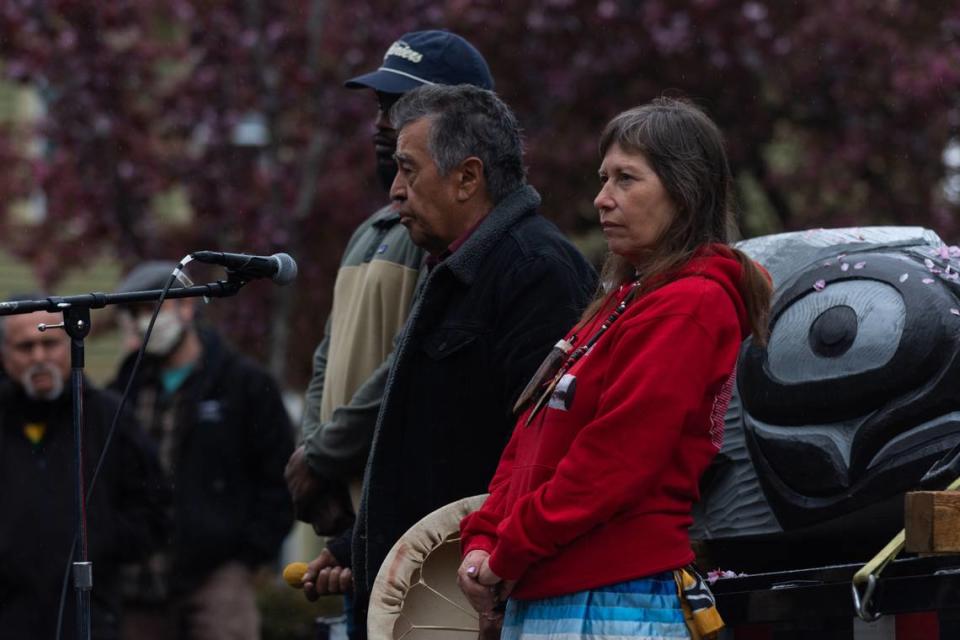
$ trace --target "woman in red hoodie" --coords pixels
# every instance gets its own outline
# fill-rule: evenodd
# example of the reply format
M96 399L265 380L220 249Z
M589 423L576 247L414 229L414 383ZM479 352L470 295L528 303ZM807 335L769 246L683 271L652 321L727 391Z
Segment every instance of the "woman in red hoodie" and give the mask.
M601 638L605 637L688 638L673 573L694 561L687 534L692 503L698 499L698 481L722 443L723 420L734 380L734 367L742 339L765 340L771 287L767 277L748 257L726 245L731 224L731 175L720 131L702 111L686 101L662 98L614 117L600 137L600 191L594 201L610 252L602 274L602 289L518 401L518 423L493 479L486 504L461 522L463 559L458 575L461 587L481 614L493 617L496 606L507 599L502 638Z

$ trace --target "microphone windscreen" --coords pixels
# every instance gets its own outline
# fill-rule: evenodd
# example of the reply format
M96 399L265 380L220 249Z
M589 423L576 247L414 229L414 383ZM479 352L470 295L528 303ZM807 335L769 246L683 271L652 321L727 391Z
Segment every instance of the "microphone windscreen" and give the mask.
M298 589L302 588L302 579L307 570L308 566L307 563L301 562L294 562L287 565L283 570L282 575L285 582L290 586Z
M280 286L290 284L296 278L298 271L298 267L294 259L288 253L278 253L271 256L277 261L278 267L277 272L273 275L272 280Z

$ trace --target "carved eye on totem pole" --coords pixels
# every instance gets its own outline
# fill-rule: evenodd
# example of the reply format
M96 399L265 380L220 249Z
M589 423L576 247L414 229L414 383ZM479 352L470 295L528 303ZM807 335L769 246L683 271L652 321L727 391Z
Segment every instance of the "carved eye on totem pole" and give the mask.
M697 506L692 534L701 540L774 533L831 522L882 501L902 505L901 493L916 488L922 475L960 439L960 249L945 246L933 232L917 228L877 228L857 230L821 230L752 239L740 247L770 270L776 287L767 348L745 341L738 364L737 389L726 418L725 444L704 483L702 504ZM889 524L899 530L902 521Z
M772 314L770 339L766 350L747 343L740 361L739 382L748 445L762 483L780 522L814 522L856 508L902 487L904 479L919 477L960 438L960 399L957 394L960 323L958 275L949 260L932 256L930 251L881 248L838 255L807 267L777 294Z

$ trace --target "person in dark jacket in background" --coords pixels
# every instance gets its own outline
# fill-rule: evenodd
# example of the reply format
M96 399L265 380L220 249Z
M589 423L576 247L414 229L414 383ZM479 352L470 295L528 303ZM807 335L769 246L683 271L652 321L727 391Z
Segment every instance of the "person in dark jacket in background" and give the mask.
M293 449L293 430L275 381L260 367L225 344L216 332L196 325L197 303L191 299L165 300L146 348L147 357L132 384L130 401L143 428L158 446L161 466L174 486L173 533L166 548L145 564L131 568L126 576L127 602L124 624L125 636L138 640L181 638L195 640L259 638L259 615L254 598L253 569L274 560L293 520L292 506L283 477L283 468ZM132 271L118 287L121 292L163 288L175 263L144 263ZM138 304L117 314L129 349L139 348L153 306ZM114 388L123 389L131 375L135 353L122 362Z
M54 638L62 587L76 530L75 495L77 486L70 372L70 338L60 329L37 331L38 323L57 324L63 319L58 315L40 312L0 318L0 352L6 374L0 382L0 638ZM128 414L121 417L87 504L88 556L94 569L90 603L92 638L117 639L120 612L119 563L140 560L160 544L164 533L163 484L154 452ZM84 479L88 490L119 403L115 395L84 382ZM76 630L76 599L71 580L64 595L61 637L74 637Z
M430 85L411 90L396 103L389 116L399 132L397 147L398 172L390 196L414 243L428 251L426 278L401 337L385 392L364 480L362 499L353 536L352 570L360 629L365 629L366 607L372 583L390 548L406 530L424 516L451 501L484 492L513 425L511 409L528 377L588 302L595 285L595 273L583 257L554 225L538 214L539 194L526 183L519 129L511 110L491 92L477 87ZM305 587L309 598L319 574L309 567Z

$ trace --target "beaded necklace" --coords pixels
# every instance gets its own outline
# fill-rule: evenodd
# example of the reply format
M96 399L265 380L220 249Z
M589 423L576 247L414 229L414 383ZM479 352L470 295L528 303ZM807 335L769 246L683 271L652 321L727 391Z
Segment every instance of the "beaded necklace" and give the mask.
M516 411L523 407L548 378L552 380L543 390L525 422L525 426L528 426L550 397L561 379L591 348L610 327L623 313L634 298L640 284L639 280L634 280L629 291L587 342L575 349L573 348L579 338L577 334L572 335L569 340L561 339L544 361L531 381L524 390L514 409Z

